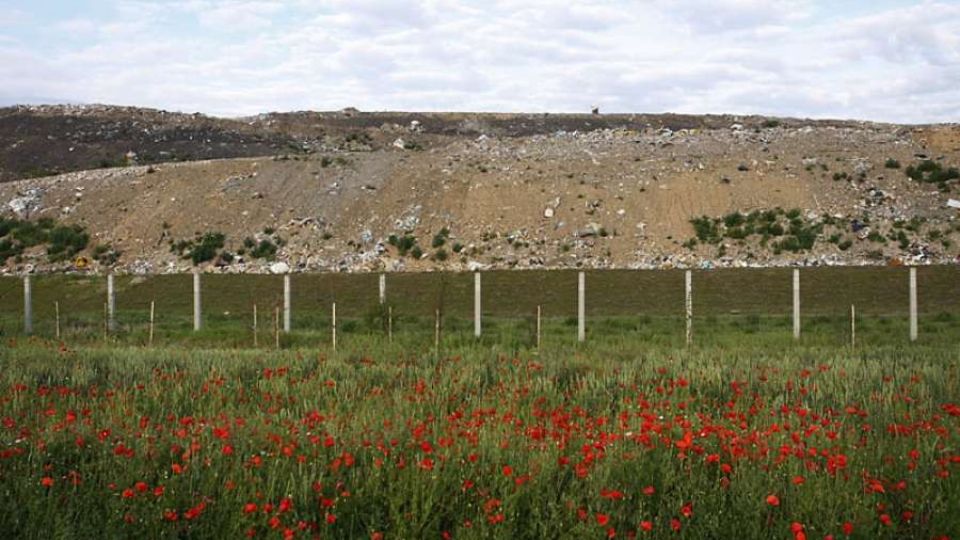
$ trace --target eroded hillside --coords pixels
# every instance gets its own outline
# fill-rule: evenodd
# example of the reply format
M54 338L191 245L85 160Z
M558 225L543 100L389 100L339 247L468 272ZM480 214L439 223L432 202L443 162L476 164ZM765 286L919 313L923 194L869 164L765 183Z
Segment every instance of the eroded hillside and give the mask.
M194 265L223 271L316 270L379 270L504 267L633 267L800 264L841 264L954 261L960 251L960 225L948 203L959 180L952 175L960 164L960 130L955 126L909 127L864 123L666 115L506 115L338 112L270 114L244 120L224 120L149 111L108 108L96 113L47 109L0 113L3 178L20 178L0 185L0 196L8 219L53 221L82 227L91 237L88 246L76 254L94 261L90 268L142 272L186 271ZM74 257L53 261L42 244L9 253L5 271L72 268ZM121 165L25 179L20 162L48 171L86 167L95 147L124 156ZM83 125L85 139L72 130L48 146L59 150L24 152L20 145L37 148L44 130L72 119L71 126ZM159 160L174 144L178 159L225 158L178 162ZM107 122L117 128L108 136L88 131ZM201 257L195 256L205 237L213 242ZM85 157L70 161L70 144ZM4 241L16 243L13 232Z

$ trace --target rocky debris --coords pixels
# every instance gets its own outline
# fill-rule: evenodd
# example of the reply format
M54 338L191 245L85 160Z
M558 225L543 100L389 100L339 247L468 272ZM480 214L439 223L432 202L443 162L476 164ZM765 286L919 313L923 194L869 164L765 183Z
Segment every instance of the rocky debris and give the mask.
M22 219L28 218L37 211L41 209L43 191L38 188L32 188L24 190L6 204L16 216Z
M269 266L270 273L275 274L285 274L290 272L290 267L287 263L283 262L276 262Z
M604 231L603 227L597 223L591 222L584 226L577 234L578 237L583 238L597 237L602 235Z

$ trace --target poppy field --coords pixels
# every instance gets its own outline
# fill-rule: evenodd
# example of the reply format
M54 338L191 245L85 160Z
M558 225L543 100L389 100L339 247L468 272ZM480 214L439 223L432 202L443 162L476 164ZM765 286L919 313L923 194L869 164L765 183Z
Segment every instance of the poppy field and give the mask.
M227 350L121 347L71 348L52 341L20 339L3 343L0 391L0 531L8 538L661 538L960 538L960 398L956 347L758 347L749 345L684 349L611 339L584 346L502 353L478 344L452 347L439 356L407 346L364 342L349 350Z

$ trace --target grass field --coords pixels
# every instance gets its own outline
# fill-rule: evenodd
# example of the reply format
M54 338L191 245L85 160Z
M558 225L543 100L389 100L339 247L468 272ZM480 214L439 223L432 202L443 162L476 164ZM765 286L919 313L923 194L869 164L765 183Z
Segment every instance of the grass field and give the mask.
M300 348L286 351L119 347L71 348L37 338L7 343L0 380L0 528L7 537L36 538L662 538L936 538L960 536L960 404L957 347L940 345L845 348L775 343L740 334L722 346L683 348L635 339L598 338L579 348L555 342L538 352L524 347L509 355L478 342L451 344L440 358L413 342L386 343L380 337L357 335L337 352Z

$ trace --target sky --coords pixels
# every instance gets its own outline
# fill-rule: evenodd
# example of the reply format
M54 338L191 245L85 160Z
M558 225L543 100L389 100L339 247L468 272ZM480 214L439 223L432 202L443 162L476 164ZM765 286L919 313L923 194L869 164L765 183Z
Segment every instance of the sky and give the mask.
M350 106L365 110L532 112L587 112L596 105L602 112L756 114L797 117L857 119L905 123L960 122L960 0L502 0L30 0L4 0L0 13L0 104L54 102L119 104L229 116L293 110L336 110Z

